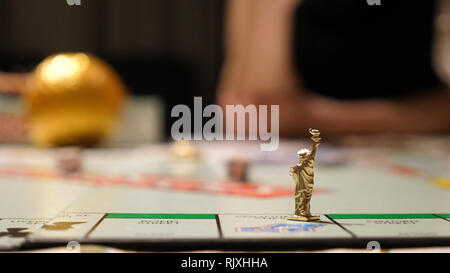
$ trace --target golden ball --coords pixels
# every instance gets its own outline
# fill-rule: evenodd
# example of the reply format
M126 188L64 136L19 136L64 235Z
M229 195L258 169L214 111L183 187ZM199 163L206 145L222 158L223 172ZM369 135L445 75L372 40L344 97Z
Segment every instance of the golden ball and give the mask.
M126 93L126 88L119 75L107 63L92 55L81 53L69 53L50 56L40 63L32 73L24 91L24 98L26 109L26 114L29 125L31 139L34 144L45 147L70 145L85 146L97 145L109 135L117 122L122 104Z

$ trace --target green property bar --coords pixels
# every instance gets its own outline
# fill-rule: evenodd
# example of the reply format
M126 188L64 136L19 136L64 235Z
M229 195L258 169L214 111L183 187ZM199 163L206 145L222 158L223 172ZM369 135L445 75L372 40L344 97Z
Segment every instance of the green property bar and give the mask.
M108 213L106 217L107 218L112 218L133 219L215 219L215 214L145 214L125 213Z
M450 214L435 214L443 218L450 218Z
M438 218L438 217L432 214L328 214L329 217L333 219L427 219Z

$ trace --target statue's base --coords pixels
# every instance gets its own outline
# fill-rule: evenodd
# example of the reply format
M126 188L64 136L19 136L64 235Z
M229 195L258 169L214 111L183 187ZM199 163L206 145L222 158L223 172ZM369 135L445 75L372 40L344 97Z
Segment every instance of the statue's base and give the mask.
M287 217L287 220L300 221L308 222L309 221L316 221L320 219L320 216L318 215L303 216L297 215L291 215Z

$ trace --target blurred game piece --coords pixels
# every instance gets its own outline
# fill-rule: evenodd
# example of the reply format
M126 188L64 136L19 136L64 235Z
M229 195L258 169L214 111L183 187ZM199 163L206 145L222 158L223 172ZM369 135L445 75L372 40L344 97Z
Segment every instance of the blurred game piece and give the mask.
M74 145L79 146L90 146L98 144L106 138L110 133L118 119L118 115L125 95L125 86L117 73L107 64L101 60L91 55L80 53L72 53L68 54L58 54L47 58L34 70L24 90L24 97L32 142L36 145L45 147Z
M182 159L186 159L195 160L199 158L200 154L198 149L195 145L190 142L185 140L180 140L182 141L175 141L170 148L170 152L174 157Z
M296 185L295 194L295 214L287 217L288 220L303 221L312 221L319 220L320 216L310 214L310 205L314 184L314 170L315 156L321 139L319 130L315 129L309 129L310 134L312 135L313 144L311 150L307 149L303 149L298 152L299 159L299 163L290 169L290 175L293 176Z
M81 171L82 167L82 150L79 148L75 147L72 147L68 148L60 148L60 149L56 151L56 167L58 172L64 174L69 174L78 173Z
M235 158L230 160L229 160L227 165L228 175L228 179L232 181L247 182L248 178L248 170L249 164L248 160L247 160L243 158Z

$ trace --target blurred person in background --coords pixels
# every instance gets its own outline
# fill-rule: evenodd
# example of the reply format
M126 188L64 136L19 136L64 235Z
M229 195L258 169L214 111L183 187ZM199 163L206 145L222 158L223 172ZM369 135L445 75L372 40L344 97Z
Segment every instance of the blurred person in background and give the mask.
M226 23L226 54L217 93L218 102L223 106L229 104L280 105L280 134L284 136L300 136L310 127L319 128L329 134L340 135L351 134L394 133L445 133L450 131L450 100L448 84L450 57L450 1L381 1L381 5L370 5L364 0L255 0L251 1L229 0L227 4Z

